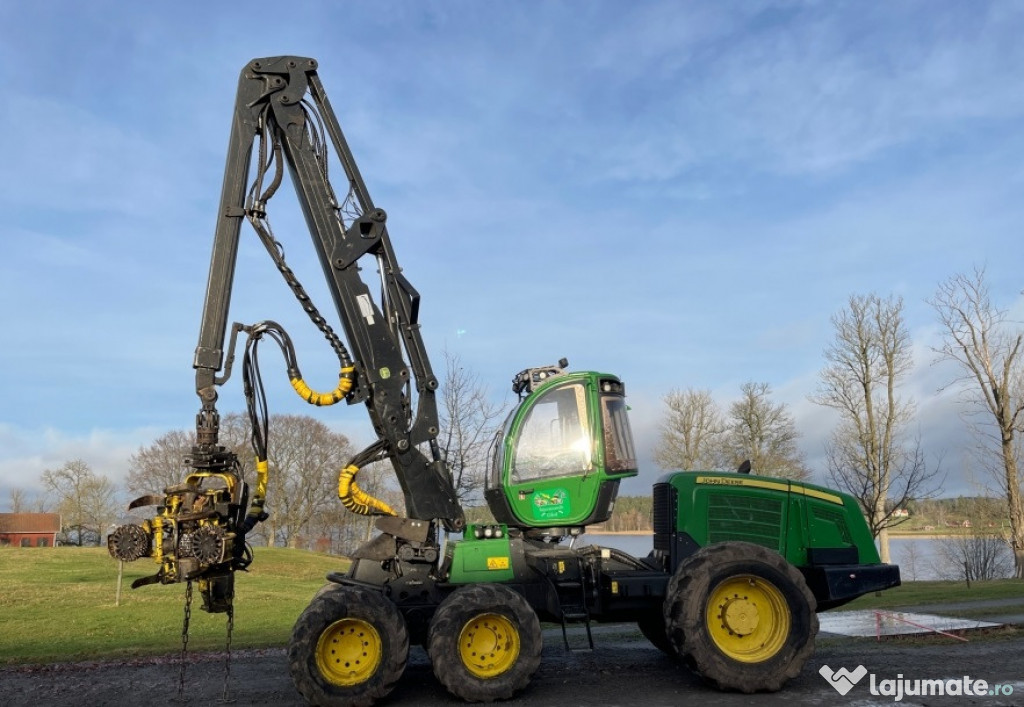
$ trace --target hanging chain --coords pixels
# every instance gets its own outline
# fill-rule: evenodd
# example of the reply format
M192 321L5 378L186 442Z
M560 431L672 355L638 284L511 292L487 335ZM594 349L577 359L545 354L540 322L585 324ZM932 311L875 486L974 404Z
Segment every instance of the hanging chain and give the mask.
M232 656L231 651L232 638L234 623L233 590L231 595L228 600L227 618L226 653L223 692L220 702L225 703L235 702L229 695L229 687L231 667L231 660Z
M184 615L182 630L182 645L179 666L179 673L177 697L177 702L185 702L184 693L187 663L187 656L193 592L193 585L190 579L186 584ZM230 698L229 690L231 671L232 645L234 622L233 592L228 598L225 649L226 653L223 689L219 703L230 703L235 701Z
M184 691L187 663L186 663L189 638L189 632L193 589L192 580L188 580L186 584L184 612L184 616L182 630L182 645L180 659L177 701L184 702Z

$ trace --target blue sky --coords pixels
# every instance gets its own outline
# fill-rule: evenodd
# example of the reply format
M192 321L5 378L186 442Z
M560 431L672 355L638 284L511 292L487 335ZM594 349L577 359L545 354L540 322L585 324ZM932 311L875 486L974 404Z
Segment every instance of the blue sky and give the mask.
M919 402L919 429L931 454L944 454L948 493L971 493L953 390L938 390L954 374L932 360L938 328L926 300L949 275L985 264L995 301L1023 316L1020 236L1024 213L1024 88L1024 7L1018 3L704 2L409 2L194 3L0 2L0 253L0 511L14 486L32 491L42 470L79 457L116 480L124 476L131 453L167 430L191 427L197 406L191 370L238 71L251 58L287 54L313 56L376 204L388 210L390 232L405 273L422 294L423 333L438 368L445 349L457 354L501 397L515 371L568 356L573 367L608 370L626 379L644 472L627 491L642 494L659 473L650 460L665 392L672 388L709 388L725 407L745 380L767 381L794 413L809 463L819 468L831 417L808 401L832 333L829 319L855 292L904 296L917 365L903 392ZM293 333L304 374L315 387L331 387L335 362L250 233L244 233L231 319L278 319ZM283 196L270 217L292 265L325 310L330 304L298 210ZM314 414L362 444L371 441L362 409L313 411L285 389L283 366L264 356L273 412ZM222 394L222 410L241 410L240 380Z

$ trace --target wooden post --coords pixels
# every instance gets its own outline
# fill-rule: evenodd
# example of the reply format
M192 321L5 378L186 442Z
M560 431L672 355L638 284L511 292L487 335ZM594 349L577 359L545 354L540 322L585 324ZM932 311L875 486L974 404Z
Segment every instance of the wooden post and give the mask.
M122 585L123 569L124 564L123 560L119 560L118 565L118 575L116 593L115 602L115 606L119 607L120 603Z

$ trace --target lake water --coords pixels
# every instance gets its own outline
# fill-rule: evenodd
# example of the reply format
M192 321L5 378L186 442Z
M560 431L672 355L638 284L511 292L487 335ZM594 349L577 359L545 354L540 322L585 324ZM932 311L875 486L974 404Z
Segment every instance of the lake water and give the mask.
M646 557L653 548L653 534L634 535L587 533L575 544L580 546L589 544L619 549L634 557Z
M940 546L942 539L897 537L890 539L890 550L893 563L901 566L901 574L903 581L913 581L934 580L942 578ZM653 536L649 534L631 535L586 533L576 544L590 544L619 549L635 557L645 557L653 548Z
M901 577L903 581L914 581L935 580L943 578L943 557L940 549L943 539L896 537L890 539L890 551L892 562L901 566Z

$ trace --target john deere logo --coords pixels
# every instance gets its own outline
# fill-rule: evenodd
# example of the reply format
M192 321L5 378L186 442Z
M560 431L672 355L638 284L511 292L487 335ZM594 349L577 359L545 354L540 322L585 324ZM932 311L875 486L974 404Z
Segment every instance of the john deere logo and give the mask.
M868 672L864 666L860 665L852 671L842 668L834 671L827 665L823 665L818 671L840 694L845 696Z

